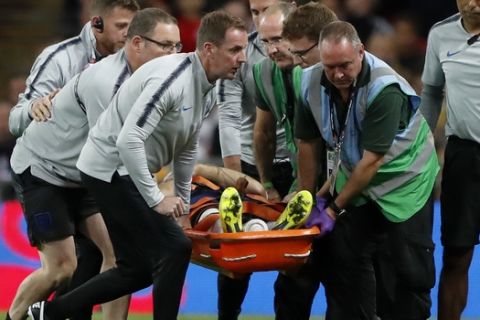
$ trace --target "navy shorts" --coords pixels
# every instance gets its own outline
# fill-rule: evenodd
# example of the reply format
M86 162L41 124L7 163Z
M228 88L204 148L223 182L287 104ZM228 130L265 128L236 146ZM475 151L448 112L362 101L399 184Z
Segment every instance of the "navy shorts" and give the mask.
M99 212L98 208L94 200L84 188L66 188L53 185L41 179L31 175L30 168L19 174L13 174L13 178L16 190L23 207L24 214L27 224L28 235L31 245L38 247L43 243L64 239L75 234L76 228L79 222L92 215Z
M464 140L454 136L450 136L447 143L445 154L442 183L441 204L441 241L443 246L452 248L459 247L470 247L479 243L480 220L480 144L469 140Z

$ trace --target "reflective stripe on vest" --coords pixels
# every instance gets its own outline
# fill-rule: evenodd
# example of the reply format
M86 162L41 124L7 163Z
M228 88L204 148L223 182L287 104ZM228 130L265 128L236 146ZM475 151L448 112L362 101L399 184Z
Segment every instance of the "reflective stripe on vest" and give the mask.
M286 105L288 102L285 84L283 80L282 72L273 61L269 59L265 59L253 66L253 73L256 86L263 99L268 105L269 108L274 115L277 123L284 127L286 138L287 148L292 155L291 160L292 164L296 163L294 154L295 156L297 149L294 140L293 124L292 124L286 115L287 114Z
M397 84L408 97L413 115L406 129L396 135L391 147L385 155L384 162L364 192L371 199L377 201L389 220L400 221L407 219L424 205L431 191L438 168L432 135L424 119L418 110L420 100L408 83L385 63L366 52L365 57L371 69L371 77L369 85L359 88L354 101L354 111L350 114L341 155L342 161L340 176L337 180L336 191L340 192L354 168L363 156L363 151L359 145L359 137L362 131L361 125L367 109L384 88L392 84ZM323 69L320 65L304 72L302 83L302 92L307 101L313 115L323 137L332 148L334 145L329 117L330 109L330 99L321 85L321 80ZM407 193L411 199L404 199L405 203L387 202L384 197L397 200L394 195ZM409 188L419 188L419 195L416 199L414 193L408 193Z

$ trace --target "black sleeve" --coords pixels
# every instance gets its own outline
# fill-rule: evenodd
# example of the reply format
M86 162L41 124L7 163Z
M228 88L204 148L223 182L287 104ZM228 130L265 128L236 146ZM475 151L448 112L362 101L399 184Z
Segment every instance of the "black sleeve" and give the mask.
M255 87L255 92L254 99L256 106L257 107L264 111L266 111L271 112L271 111L268 105L262 96L256 84Z
M309 140L321 137L321 134L311 111L309 107L305 105L302 101L296 101L295 105L294 124L295 138L303 140Z

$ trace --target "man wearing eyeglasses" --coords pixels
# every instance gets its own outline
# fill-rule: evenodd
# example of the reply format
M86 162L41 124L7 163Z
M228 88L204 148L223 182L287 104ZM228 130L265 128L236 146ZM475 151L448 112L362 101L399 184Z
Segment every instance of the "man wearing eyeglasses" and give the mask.
M264 184L273 180L273 165L277 143L276 139L277 123L285 130L285 145L290 154L290 159L294 160L296 149L293 139L293 122L294 104L292 71L294 66L292 54L288 51L288 44L282 37L283 22L294 8L290 3L278 3L268 8L261 19L258 27L259 37L266 50L268 57L254 65L253 72L257 96L256 103L256 117L254 129L254 139L255 161L260 180ZM289 194L296 191L296 185L294 182L289 189ZM291 161L294 170L289 175L295 175L295 167ZM278 193L272 198L280 198Z
M305 40L300 42L299 48L305 56L311 51L318 51L317 47L311 45L309 40L315 44L322 28L330 22L337 20L336 15L325 6L317 3L310 3L297 8L290 13L291 9L281 4L274 5L267 10L259 25L259 32L260 38L265 45L269 57L254 65L253 72L257 90L257 114L255 126L255 143L257 168L262 179L267 179L271 175L273 162L271 150L264 147L277 144L274 133L277 126L282 126L285 130L287 147L291 155L291 161L293 169L292 175L296 176L296 166L297 148L293 132L294 114L296 105L295 88L300 86L301 68L293 68L299 64L303 67L307 67L320 61L319 55L308 56L305 64L296 56L297 52L291 49L290 38ZM309 319L312 302L319 285L319 279L322 273L318 265L310 262L306 266L301 268L298 274L279 273L275 285L275 307L276 319ZM298 191L297 184L293 183L291 188L292 192ZM312 255L322 254L315 242L316 249Z
M245 49L247 45L247 34L245 25L239 18L235 18L223 11L216 11L203 16L198 32L196 52L181 53L155 59L142 66L122 85L108 107L100 116L92 129L81 152L77 165L81 172L82 181L95 198L105 220L117 257L117 266L93 278L85 284L51 302L40 302L30 307L34 319L65 319L75 310L142 289L153 284L153 319L172 320L177 319L183 284L191 253L191 242L180 227L190 227L188 215L192 174L196 157L199 133L203 122L215 104L215 81L221 78L233 79L240 66L245 62ZM168 196L161 192L152 174L172 163L175 186L175 196Z
M10 310L11 319L20 319L25 313L28 306L49 293L70 278L76 264L75 251L72 234L78 229L95 243L103 255L102 272L115 266L115 258L107 230L97 207L87 194L80 181L80 174L75 164L88 134L88 129L94 125L98 117L106 108L120 86L137 69L146 62L154 58L175 52L180 42L180 33L175 19L160 9L149 8L140 11L134 16L128 31L125 47L118 52L89 67L73 78L62 88L52 101L52 116L45 122L32 121L17 142L10 161L25 209L31 242L38 248L43 267L28 277L20 288ZM128 310L128 296L117 303L103 306L102 311L105 319L126 319ZM40 227L39 218L51 220L51 225ZM147 36L156 39L162 46L144 40Z
M315 3L311 2L298 8L286 21L283 35L289 43L289 49L293 56L295 65L299 65L302 69L314 65L320 61L320 54L318 44L319 34L326 23L333 21L336 17L334 12L323 5L319 3Z
M144 35L142 35L141 38L152 43L156 44L159 48L165 52L176 53L181 52L181 51L183 47L182 43L180 42L175 43L170 41L158 41Z

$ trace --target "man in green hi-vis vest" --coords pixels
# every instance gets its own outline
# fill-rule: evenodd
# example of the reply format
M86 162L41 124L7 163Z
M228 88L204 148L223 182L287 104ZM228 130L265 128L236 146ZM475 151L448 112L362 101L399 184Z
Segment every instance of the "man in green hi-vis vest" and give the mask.
M297 149L293 136L294 111L295 97L294 87L300 87L301 68L294 65L299 65L304 68L319 62L319 52L317 47L320 30L330 22L337 20L335 13L325 6L318 3L310 3L299 7L288 15L289 11L287 7L281 5L271 7L265 12L265 16L258 29L260 38L266 46L268 57L253 66L253 74L257 91L257 115L254 134L255 156L258 170L263 183L270 180L273 169L274 146L278 143L275 134L277 126L284 127L285 132L287 148L291 154L291 162L294 170L291 174L296 175L296 157ZM309 319L314 296L319 287L321 273L317 262L310 262L296 274L279 273L275 285L275 307L276 319ZM314 243L315 251L312 256L321 251L318 246L319 239ZM279 198L278 194L273 188L268 196ZM295 182L290 191L299 191ZM273 146L269 150L266 146Z
M304 70L302 75L301 100L295 115L295 137L302 140L299 150L299 186L310 185L320 161L313 152L315 141L322 137L330 151L327 160L328 180L317 194L317 205L312 211L308 225L319 225L325 235L326 249L322 256L328 257L324 281L328 304L326 319L375 319L379 310L376 299L392 297L395 310L391 310L381 319L427 319L430 315L430 291L436 281L433 258L431 193L439 167L431 133L425 120L418 111L419 98L409 84L383 61L365 51L356 31L350 23L337 21L330 24L322 30L319 42L322 64ZM382 244L389 245L391 267L384 269L393 283L388 288L392 292L384 292L385 296L376 296L376 274L378 279L379 269L374 273L374 256ZM411 304L399 303L408 300ZM325 202L319 206L323 196Z
M260 181L254 158L253 143L253 130L256 112L255 100L254 96L255 92L252 70L253 64L266 56L265 49L258 36L258 31L249 34L246 52L247 60L239 69L234 79L219 80L216 87L217 91L217 98L220 144L224 167L244 173ZM218 320L237 320L241 312L241 307L248 290L250 275L245 275L241 277L231 278L219 272L217 284L218 294ZM276 148L274 170L275 174L269 184L263 187L274 186L282 194L287 194L292 181L291 172L291 166L286 148L284 143L279 143ZM249 0L250 10L255 27L258 28L258 24L267 8L279 2L285 2L294 5L292 0ZM285 137L284 130L280 127L277 133L277 141L284 141Z
M276 134L277 125L284 127L286 147L289 152L294 174L296 170L294 163L296 152L296 148L293 138L293 122L294 108L293 75L294 63L292 54L288 50L288 43L282 39L283 22L293 9L291 5L284 3L279 3L268 8L258 27L259 35L268 56L253 66L253 74L257 93L256 98L256 119L254 129L254 152L256 164L260 179L263 185L271 183L273 174L273 165L277 143ZM266 188L267 198L278 201L282 200L278 191L273 186ZM289 192L296 191L296 183L293 183Z

